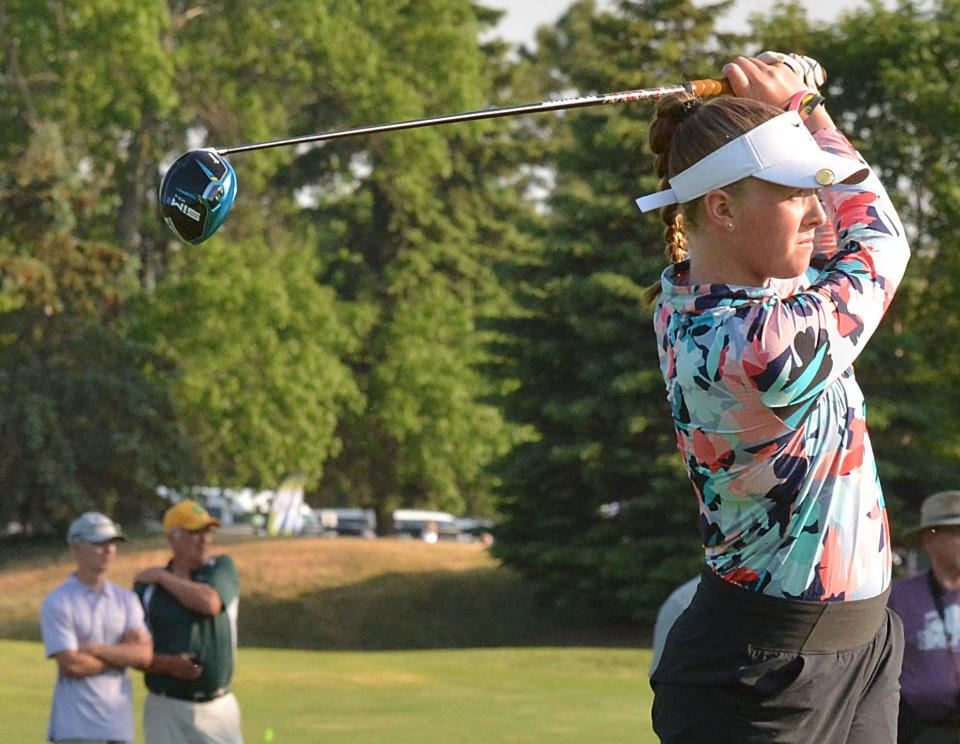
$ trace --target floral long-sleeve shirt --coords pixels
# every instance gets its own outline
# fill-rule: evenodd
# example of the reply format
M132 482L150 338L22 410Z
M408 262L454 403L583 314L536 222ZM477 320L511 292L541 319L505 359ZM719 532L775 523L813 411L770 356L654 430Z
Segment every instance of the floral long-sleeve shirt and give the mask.
M708 567L726 581L773 596L818 601L856 600L878 596L890 583L891 556L887 515L866 425L864 400L851 366L879 324L905 271L909 251L902 224L885 190L873 172L858 185L835 185L820 192L829 223L817 232L815 255L806 274L793 280L771 280L767 286L686 285L684 262L664 271L654 320L661 365L681 452L699 502L699 524ZM814 135L822 149L856 159L860 157L841 132L830 128Z

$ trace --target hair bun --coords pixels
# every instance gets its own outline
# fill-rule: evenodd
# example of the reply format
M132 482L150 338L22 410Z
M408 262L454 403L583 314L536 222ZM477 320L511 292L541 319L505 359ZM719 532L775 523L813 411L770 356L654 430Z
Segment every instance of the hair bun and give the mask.
M649 133L649 142L652 152L658 155L668 150L675 132L685 120L702 107L703 101L686 93L680 93L667 96L662 99L657 107L656 114Z
M680 124L703 106L703 101L699 98L694 97L681 102L675 114Z

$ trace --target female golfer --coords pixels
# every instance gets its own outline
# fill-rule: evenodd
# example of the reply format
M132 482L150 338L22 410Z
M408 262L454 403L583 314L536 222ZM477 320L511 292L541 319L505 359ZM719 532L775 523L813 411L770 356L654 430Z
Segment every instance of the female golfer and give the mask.
M662 275L654 327L680 451L697 495L706 567L693 603L674 625L654 676L653 727L665 743L774 742L882 744L895 742L903 626L885 607L892 566L887 516L865 423L864 401L851 366L876 329L905 270L909 250L899 218L878 179L834 125L819 96L789 66L740 57L723 69L736 95L704 102L681 95L661 102L649 136L664 190L637 200L642 210L661 208L672 264Z

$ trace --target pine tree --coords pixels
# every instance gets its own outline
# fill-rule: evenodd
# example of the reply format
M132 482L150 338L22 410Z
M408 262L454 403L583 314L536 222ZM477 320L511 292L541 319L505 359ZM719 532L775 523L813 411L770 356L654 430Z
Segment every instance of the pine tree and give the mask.
M495 261L512 250L520 235L512 224L526 215L517 188L507 180L517 168L506 126L495 121L336 141L306 152L282 176L285 185L317 195L309 217L319 236L320 281L334 288L340 300L364 308L374 317L359 349L350 359L355 378L366 402L362 410L343 419L338 434L345 445L320 486L325 501L360 505L377 510L381 529L389 530L389 513L398 506L434 507L452 511L489 513L492 482L485 465L506 451L516 434L488 399L497 389L480 368L487 354L480 318L501 312L509 302L494 271ZM321 120L323 130L481 108L495 99L494 79L503 73L503 46L480 47L477 34L496 17L464 0L430 0L400 7L385 0L373 3L344 3L329 9L327 21L339 38L350 39L350 47L329 63L350 73L327 77L324 88L304 101L300 114Z
M694 574L699 563L695 500L678 455L658 364L650 310L643 301L644 287L657 279L664 265L660 225L637 211L632 198L657 188L647 144L649 106L574 112L556 121L549 163L556 177L540 261L523 269L524 282L518 298L526 313L508 325L512 342L506 346L504 375L519 386L504 402L510 420L532 426L539 438L516 448L502 461L501 509L505 516L494 551L506 562L543 584L559 602L600 608L614 616L650 621L665 593ZM541 30L536 64L562 89L589 92L627 89L718 75L721 43L711 29L717 9L676 1L620 3L616 11L599 13L589 1L575 4L553 30Z

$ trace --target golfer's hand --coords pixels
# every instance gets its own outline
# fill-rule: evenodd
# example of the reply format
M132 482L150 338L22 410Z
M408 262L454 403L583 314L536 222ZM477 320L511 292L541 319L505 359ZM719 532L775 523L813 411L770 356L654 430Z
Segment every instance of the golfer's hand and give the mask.
M786 107L795 93L807 89L805 82L792 68L784 64L771 65L750 57L740 56L723 67L723 74L737 96L761 101L782 109Z
M783 53L771 51L766 51L757 56L758 60L771 65L784 64L797 74L803 81L807 89L817 93L826 80L826 74L820 63L810 57L793 53Z
M202 666L197 663L194 655L186 653L181 653L167 657L165 665L169 675L182 680L191 680L196 679L201 676L203 670Z
M159 583L160 578L167 569L160 567L155 567L142 570L135 576L134 583L151 584Z

